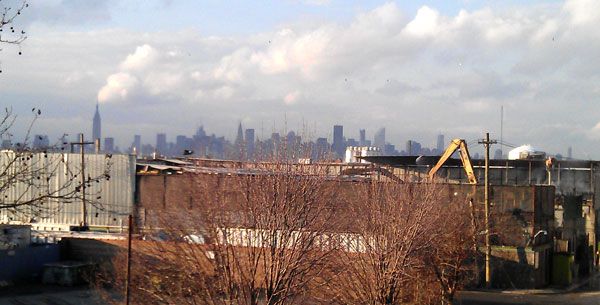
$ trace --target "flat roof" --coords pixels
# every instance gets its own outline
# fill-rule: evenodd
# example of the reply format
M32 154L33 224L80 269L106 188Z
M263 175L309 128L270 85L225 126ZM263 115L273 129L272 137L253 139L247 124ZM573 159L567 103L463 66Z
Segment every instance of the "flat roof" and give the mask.
M366 156L360 158L373 163L383 165L387 165L400 167L405 166L435 166L439 160L441 156ZM521 159L517 160L499 159L490 159L489 165L492 166L527 167L527 168L531 165L532 168L539 167L546 167L546 159ZM588 168L599 165L600 161L584 160L553 160L554 168L560 167L563 168ZM443 164L446 166L462 166L462 163L460 159L450 158ZM481 159L471 159L471 162L474 167L481 167L485 166L485 160Z

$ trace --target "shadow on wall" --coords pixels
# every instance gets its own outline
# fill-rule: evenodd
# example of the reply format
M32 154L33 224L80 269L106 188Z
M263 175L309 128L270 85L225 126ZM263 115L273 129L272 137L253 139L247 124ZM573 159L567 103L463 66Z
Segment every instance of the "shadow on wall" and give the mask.
M121 248L124 249L127 242L126 240L101 240L77 238L64 238L59 242L60 248L60 256L62 260L89 262L97 264L102 264L110 261L117 255Z
M40 278L45 264L59 261L60 257L59 245L50 244L48 245L37 245L14 249L6 250L0 250L0 281L12 281L14 282L36 280Z

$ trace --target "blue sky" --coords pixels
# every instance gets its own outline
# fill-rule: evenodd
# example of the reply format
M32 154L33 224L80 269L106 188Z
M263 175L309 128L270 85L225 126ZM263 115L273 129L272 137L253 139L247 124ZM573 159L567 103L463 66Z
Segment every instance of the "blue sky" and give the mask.
M99 101L103 123L103 136L115 136L120 147L127 147L135 134L141 134L143 142L153 144L157 132L166 132L170 142L179 134L190 135L202 124L209 133L234 137L238 121L256 130L259 138L268 137L271 132L293 129L312 137L331 137L332 124L344 124L346 138L358 138L358 129L365 128L370 139L378 128L387 127L387 140L401 148L409 138L433 148L437 134L443 132L448 140L457 137L473 140L488 132L499 137L499 107L505 108L504 140L517 144L530 144L543 151L565 154L569 145L579 158L600 158L600 125L598 96L600 92L600 31L600 2L592 0L540 1L357 1L316 0L248 1L118 1L32 0L15 25L28 32L28 39L20 46L5 46L0 53L2 105L12 106L20 118L13 133L18 137L27 124L31 107L41 108L43 113L33 130L57 138L63 133L90 133L95 102Z
M228 1L211 0L207 1L130 1L110 6L111 21L105 23L93 24L93 27L101 28L109 26L114 26L132 29L142 32L149 31L173 31L188 28L195 28L209 35L232 35L249 34L270 29L280 24L305 20L323 20L347 23L359 12L371 10L381 5L383 1L354 1L314 0L246 1ZM508 0L496 0L478 1L474 0L456 1L439 1L398 1L394 2L409 16L413 18L421 6L429 6L435 8L445 15L454 16L462 9L470 11L487 7L495 9L502 9L521 5L524 1ZM526 2L529 5L561 3L555 0L532 0Z

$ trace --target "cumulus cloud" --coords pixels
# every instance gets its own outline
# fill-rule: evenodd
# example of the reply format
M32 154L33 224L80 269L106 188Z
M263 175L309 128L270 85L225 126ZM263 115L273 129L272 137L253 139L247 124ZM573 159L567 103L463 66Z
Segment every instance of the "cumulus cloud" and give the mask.
M579 26L582 26L590 24L598 24L600 21L600 4L598 1L590 0L567 0L564 6L564 10L570 15L572 24Z
M414 19L406 25L405 30L407 33L416 36L427 36L431 35L438 34L439 21L440 17L440 13L436 10L433 9L426 6L419 9Z
M563 6L544 7L539 17L539 8L522 7L498 11L488 8L472 11L461 10L456 16L444 15L434 7L422 6L412 19L394 3L387 3L369 11L361 12L347 24L324 22L310 25L291 23L251 37L233 39L233 48L217 57L216 61L200 65L177 56L175 52L145 44L137 46L119 65L119 71L110 76L98 95L100 100L124 101L133 98L146 97L157 102L170 103L183 100L193 100L205 106L215 103L226 105L242 105L256 109L266 100L300 109L303 116L323 118L330 123L338 122L326 113L337 113L366 122L373 128L404 118L423 136L433 136L441 129L465 133L461 137L479 137L480 128L498 130L497 124L490 124L489 116L496 116L500 106L504 104L517 124L506 124L505 134L521 136L516 126L534 124L523 114L528 111L539 111L539 104L554 105L550 113L559 113L566 103L550 92L543 101L543 71L554 71L547 76L557 83L578 76L571 71L592 64L592 51L582 54L575 51L578 45L600 51L598 44L591 45L583 40L561 36L596 22L599 16L582 8L596 5L585 1L567 1ZM450 113L455 113L471 126L446 125L429 131L433 122L445 122ZM270 111L250 112L258 116L272 116L284 109L275 107ZM401 108L418 106L436 109L430 113ZM530 130L527 136L542 138L541 131ZM328 111L314 111L315 104ZM371 109L367 112L360 110L365 104ZM595 84L583 91L597 90ZM406 113L415 113L407 118Z
M121 69L126 70L141 70L150 67L158 59L158 55L156 50L148 44L145 44L136 48L135 52L127 56L125 60L121 64Z
M120 73L113 74L108 77L106 85L99 90L98 95L98 102L103 103L126 101L132 97L139 84L139 82L137 78L127 73L119 72Z
M119 71L108 76L105 84L98 92L98 101L101 103L114 103L135 104L160 103L167 102L174 98L188 98L191 93L183 88L188 84L188 80L184 76L185 70L182 70L185 66L178 58L177 52L170 50L158 50L148 44L144 44L135 48L134 52L129 54L119 65ZM194 96L198 96L197 91ZM190 75L194 75L193 71Z
M253 122L269 122L286 114L289 121L295 116L319 122L320 133L326 134L332 124L343 123L348 131L366 128L373 131L387 125L390 142L398 144L410 138L422 141L424 145L432 146L438 131L448 131L448 137L477 138L485 132L499 133L499 109L502 104L506 112L504 135L514 143L529 142L545 149L559 151L564 144L551 141L542 127L550 117L566 126L583 125L576 132L552 128L557 138L581 144L585 129L594 131L600 106L593 102L599 93L600 47L600 4L592 0L569 0L562 3L503 8L483 8L450 15L433 6L423 6L415 12L405 12L393 1L359 13L347 21L290 22L247 36L211 36L192 30L154 32L141 35L124 30L89 31L49 37L44 40L29 39L33 61L20 63L30 74L9 79L0 84L5 93L17 87L25 78L50 92L55 79L74 96L96 95L98 100L123 111L153 105L146 117L159 120L164 115L176 116L185 108L188 121L195 122L194 113L213 124L215 130L235 128L228 122L251 118ZM74 59L83 47L94 51L85 59L89 64L91 73L72 73L82 69ZM47 49L62 55L60 67L53 65ZM169 122L187 129L186 121ZM14 67L8 60L6 71ZM534 139L547 143L539 146Z

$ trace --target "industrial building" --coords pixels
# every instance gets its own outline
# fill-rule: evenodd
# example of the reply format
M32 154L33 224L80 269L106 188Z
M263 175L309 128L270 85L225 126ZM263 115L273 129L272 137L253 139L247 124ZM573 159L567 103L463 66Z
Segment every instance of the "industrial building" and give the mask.
M491 187L491 200L497 213L510 216L512 224L520 226L520 233L494 245L492 250L497 269L494 275L495 284L500 287L533 288L566 281L588 273L596 261L596 211L599 207L595 194L599 187L595 173L600 162L595 161L519 159L515 160L491 160L489 175ZM152 207L184 203L193 206L194 200L186 174L195 173L215 174L223 176L242 174L257 174L264 164L212 159L171 159L137 160L134 155L85 154L84 159L87 173L93 176L101 173L109 163L111 179L88 186L89 195L84 217L82 201L57 204L53 212L33 217L12 213L9 209L0 210L0 222L5 223L23 223L32 225L32 231L67 231L84 223L92 229L113 232L121 231L129 214L134 213L137 228L149 227L148 218ZM428 173L440 157L418 156L380 156L378 150L372 149L364 153L357 147L351 163L308 164L304 166L326 166L330 177L336 181L357 182L374 180L408 182L431 182ZM459 159L449 159L438 171L435 181L454 189L456 195L471 198L477 203L482 201L483 184L471 184ZM59 186L68 175L63 171L68 168L77 169L81 164L81 154L48 154L47 158L65 158L68 165L56 169L48 185ZM474 174L480 182L484 180L483 160L472 160ZM558 269L565 275L556 276ZM562 264L555 258L564 258Z
M24 172L23 177L31 180L10 184L5 180L5 186L0 192L2 199L0 205L9 205L13 203L26 202L43 194L52 194L52 196L44 197L43 202L16 208L0 208L0 223L23 223L30 224L33 230L46 231L68 231L72 227L83 225L108 228L117 228L127 224L127 217L133 209L135 197L136 160L134 155L86 154L82 158L81 154L42 153L34 153L27 156L29 163L8 163L15 158L14 153L4 151L0 156L0 162L13 172ZM85 199L77 188L81 186L81 170L83 162L85 178Z
M488 177L491 188L491 203L496 205L499 197L515 197L511 194L523 187L551 187L554 194L545 198L553 204L552 221L546 219L548 224L526 230L524 236L531 238L530 249L523 249L522 243L515 243L514 247L496 251L495 257L510 257L509 252L522 253L512 257L513 261L532 264L539 268L545 267L550 269L550 273L543 272L544 281L539 274L534 285L517 285L517 287L539 287L549 284L567 284L576 278L588 275L592 270L593 266L598 264L598 243L597 212L600 207L600 202L596 195L600 188L600 182L597 172L600 162L583 160L559 160L548 158L542 153L531 148L509 159L490 159ZM362 158L385 169L395 177L403 181L435 182L460 185L464 187L473 187L460 159L449 159L439 168L433 181L429 175L430 170L438 163L440 157L428 156L369 156ZM470 160L475 180L480 182L475 188L483 188L482 182L485 176L485 160ZM537 219L536 213L531 213L522 207L514 207L513 213L515 221L521 218ZM546 251L551 251L553 259L544 261L547 256ZM533 199L537 203L539 194L535 191ZM545 215L549 212L547 207L541 215ZM539 232L544 232L543 236L535 236ZM516 284L512 281L501 281L505 283ZM520 202L527 202L522 197Z

